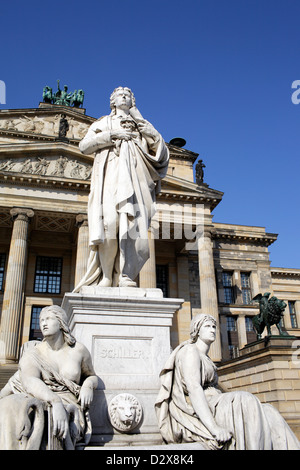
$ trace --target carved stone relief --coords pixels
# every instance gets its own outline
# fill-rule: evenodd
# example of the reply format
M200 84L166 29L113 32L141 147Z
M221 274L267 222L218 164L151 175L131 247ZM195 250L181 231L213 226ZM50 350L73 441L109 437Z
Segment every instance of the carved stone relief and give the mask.
M46 176L52 176L75 179L86 180L90 178L92 170L92 166L88 164L82 163L76 160L73 160L63 156L57 157L40 157L17 159L9 159L3 160L0 164L0 172L13 172L27 174Z
M58 114L54 116L32 117L24 115L18 118L0 119L0 129L5 130L23 132L28 132L45 135L49 135L58 136L59 122L62 115ZM78 121L74 118L67 118L69 126L67 137L71 139L82 139L86 133L89 125Z
M130 431L134 429L141 423L142 417L142 408L139 402L136 397L132 395L127 393L123 393L118 395L113 398L109 404L108 409L109 418L112 426L120 432L125 433Z

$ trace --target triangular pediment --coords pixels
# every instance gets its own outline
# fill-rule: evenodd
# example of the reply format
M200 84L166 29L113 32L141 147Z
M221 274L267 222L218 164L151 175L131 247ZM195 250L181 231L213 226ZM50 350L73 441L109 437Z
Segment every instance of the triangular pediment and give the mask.
M0 144L4 144L7 142L13 143L19 141L19 142L36 141L51 141L58 137L59 133L59 125L62 115L65 114L69 127L66 136L70 142L76 144L83 138L88 128L96 119L85 115L85 110L63 106L53 105L48 105L41 103L39 108L22 109L2 110L0 114Z
M170 153L170 156L174 158L184 159L188 159L189 160L193 163L195 162L199 155L199 154L183 148L172 145L169 143L167 143L168 148Z
M212 211L219 203L222 200L223 192L212 189L206 184L199 185L195 183L170 175L166 175L166 177L162 180L161 185L161 190L159 194L159 199L168 199L166 200L175 199L184 202L203 203L207 203L210 207Z

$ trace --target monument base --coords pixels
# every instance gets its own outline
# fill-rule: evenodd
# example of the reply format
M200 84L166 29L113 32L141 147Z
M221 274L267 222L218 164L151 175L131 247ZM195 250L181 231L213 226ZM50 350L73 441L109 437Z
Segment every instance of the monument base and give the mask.
M300 356L299 352L300 338L289 336L270 336L260 340L250 343L240 350L240 356L225 363L218 367L219 384L229 391L240 390L247 391L257 396L261 403L268 403L274 406L280 413L300 441L300 396L299 392L300 388Z
M126 446L131 445L158 445L162 443L157 423L154 406L160 386L159 375L170 354L170 329L174 313L181 308L183 300L164 298L161 289L121 288L117 287L105 288L91 286L82 288L80 293L69 293L65 295L62 305L68 316L71 331L77 340L85 345L91 353L96 375L100 378L90 411L93 432L90 445ZM132 413L135 414L132 425L120 422L119 417L118 400L120 396L131 406ZM109 408L113 400L118 404Z

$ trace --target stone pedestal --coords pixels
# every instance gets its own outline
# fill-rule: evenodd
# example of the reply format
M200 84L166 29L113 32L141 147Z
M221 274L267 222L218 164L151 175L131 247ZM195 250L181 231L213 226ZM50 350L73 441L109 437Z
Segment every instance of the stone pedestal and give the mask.
M300 351L299 353L300 340L293 337L287 337L271 336L255 342L250 343L240 350L240 357L231 360L223 364L218 369L219 382L227 391L242 390L252 393L263 403L268 403L274 406L282 415L300 441Z
M91 417L93 429L91 445L132 445L159 444L161 439L157 424L154 405L160 386L159 375L170 354L170 329L174 312L182 307L183 300L164 298L160 289L83 287L79 294L71 293L65 295L62 306L68 314L71 330L76 339L87 347L91 353L96 374L99 378L99 384L91 410ZM128 432L121 432L112 425L108 413L108 407L113 398L124 393L132 395L136 398L142 409L142 419L138 426Z

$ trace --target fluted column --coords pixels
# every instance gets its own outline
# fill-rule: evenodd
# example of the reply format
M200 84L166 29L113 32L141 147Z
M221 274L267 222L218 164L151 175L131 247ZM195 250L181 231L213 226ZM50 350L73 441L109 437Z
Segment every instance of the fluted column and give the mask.
M198 253L199 271L200 283L201 309L202 313L210 314L217 320L217 334L215 342L212 345L210 349L210 356L213 361L221 361L221 347L220 334L219 319L218 304L216 283L211 234L210 230L205 229L202 236L199 237L198 242Z
M13 208L10 213L14 221L9 254L7 272L6 277L1 320L1 332L0 336L1 342L1 357L7 362L14 362L18 360L18 356L20 343L20 332L22 321L22 312L24 296L25 276L28 247L28 230L30 218L34 217L34 213L31 209L17 208Z
M156 268L155 245L155 240L152 233L151 227L148 232L149 252L150 256L144 265L139 274L139 287L144 288L156 288Z
M88 218L87 214L79 214L76 218L76 224L78 228L77 251L76 259L75 278L75 286L77 285L86 273L88 257L89 257L89 237L88 222Z

